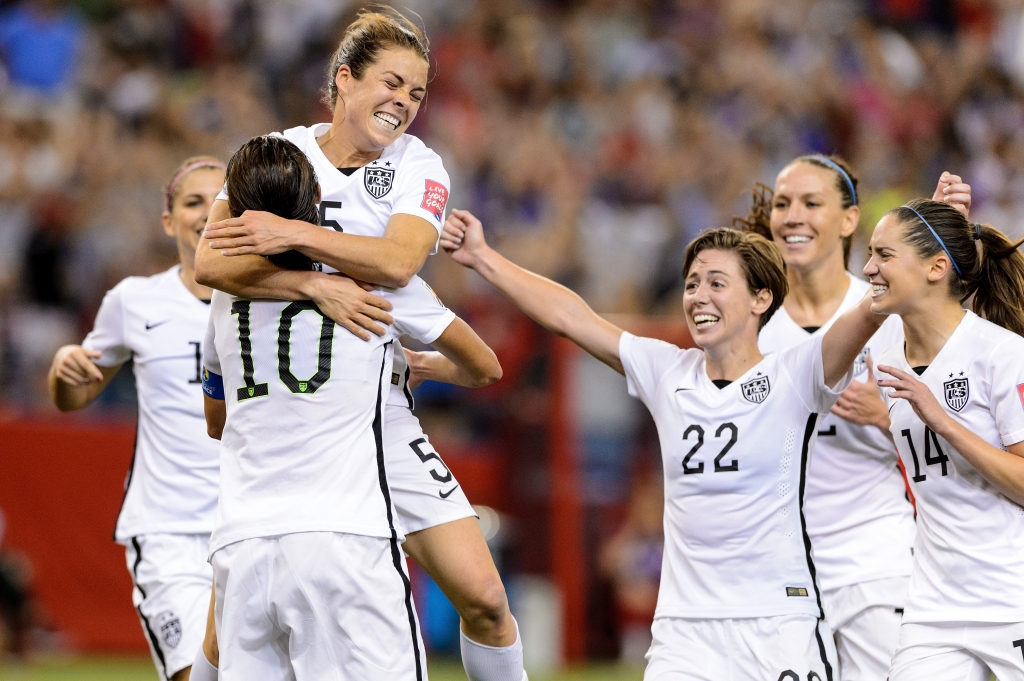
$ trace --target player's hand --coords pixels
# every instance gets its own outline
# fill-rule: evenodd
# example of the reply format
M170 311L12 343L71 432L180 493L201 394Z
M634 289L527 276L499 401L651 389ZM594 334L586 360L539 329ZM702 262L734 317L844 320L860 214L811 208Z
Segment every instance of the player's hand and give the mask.
M890 426L889 412L878 388L873 368L873 362L869 354L866 359L868 370L867 380L863 382L853 380L850 385L840 396L831 411L845 420L858 425L873 425L886 432Z
M392 308L391 303L385 299L372 293L373 286L339 274L316 276L314 286L310 294L313 301L324 314L356 336L365 341L370 340L369 332L382 337L386 331L381 324L393 324L394 320L388 313Z
M480 253L488 248L483 233L482 223L467 210L453 209L445 223L440 242L441 247L448 252L456 262L466 267L473 268Z
M962 181L961 177L945 171L940 178L933 196L932 200L945 203L953 207L967 217L971 206L971 187Z
M939 403L929 388L914 375L889 366L879 365L879 371L894 377L890 379L883 379L876 381L881 388L894 388L888 396L907 400L919 418L927 426L937 433L943 432L942 426L950 417Z
M79 345L67 345L62 347L56 352L53 362L54 373L58 379L72 386L82 386L103 381L104 377L100 370L92 360L97 359L101 356L101 352L85 349Z
M205 236L210 242L211 249L219 250L225 256L250 255L273 255L296 248L296 237L303 229L320 228L315 225L295 220L288 220L268 212L247 210L241 216L209 224L205 231Z

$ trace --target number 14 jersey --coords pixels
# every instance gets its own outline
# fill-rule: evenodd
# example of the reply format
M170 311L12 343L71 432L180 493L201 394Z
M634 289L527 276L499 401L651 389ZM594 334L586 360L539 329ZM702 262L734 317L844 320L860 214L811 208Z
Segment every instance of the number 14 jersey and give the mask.
M707 377L703 350L684 350L664 342L623 333L619 348L629 391L649 408L657 427L665 472L665 547L656 617L715 619L765 617L794 614L822 617L821 607L803 511L807 467L821 414L827 413L849 381L850 373L832 390L824 385L820 337L767 357L734 382L720 389Z
M916 500L918 529L913 570L903 622L927 623L963 621L997 623L1024 622L1024 510L989 483L955 448L924 425L907 400L891 397L889 388L882 391L890 410L890 429ZM968 312L920 378L952 418L997 449L1024 441L1024 338ZM901 344L884 353L876 362L913 374Z

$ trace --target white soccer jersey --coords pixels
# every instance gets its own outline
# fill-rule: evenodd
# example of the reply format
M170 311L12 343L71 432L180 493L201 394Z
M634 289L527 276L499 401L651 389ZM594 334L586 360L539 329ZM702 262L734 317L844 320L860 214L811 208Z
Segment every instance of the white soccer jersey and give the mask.
M450 180L439 156L414 136L405 134L384 150L380 158L348 175L343 174L325 157L316 140L330 129L330 123L322 123L310 127L300 126L279 133L304 152L315 170L321 189L320 215L322 227L360 236L383 237L390 217L395 214L409 214L425 219L441 233L444 222L444 213L449 194ZM412 397L407 388L404 357L397 342L395 346L396 368L388 401L390 405L411 407ZM222 191L216 198L227 201L226 191ZM334 271L327 266L324 271Z
M138 431L132 463L125 484L126 492L115 530L115 539L124 545L134 536L150 533L208 533L212 530L217 501L219 470L218 443L208 437L203 409L201 378L201 348L209 314L209 305L196 298L180 279L180 265L152 277L128 277L107 293L98 312L93 331L83 340L83 347L103 353L95 364L109 368L132 359L138 398Z
M955 449L923 424L906 400L890 398L884 390L890 408L891 430L916 499L918 524L914 565L903 622L931 623L956 621L998 623L1024 622L1024 510L999 492ZM993 446L1003 448L1024 440L1024 338L968 312L929 367L919 376L951 417ZM912 373L901 345L885 352L877 362Z
M720 390L708 378L701 349L683 350L664 342L623 333L619 348L630 394L645 402L657 425L665 472L665 546L656 617L716 619L765 617L793 614L823 615L802 511L806 467L817 436L819 415L827 412L849 380L849 373L833 391L824 385L820 338L766 357L743 376Z
M816 448L809 468L805 511L820 585L826 591L873 580L910 575L915 528L912 507L906 498L904 481L898 468L896 451L884 433L874 427L853 424L828 412L820 424ZM835 314L817 331L810 333L796 324L782 306L760 332L759 345L764 354L780 351L824 334L841 315L858 304L870 287L868 283L851 275L847 294ZM885 321L869 341L854 367L855 379L867 381L866 355L870 354L875 363L883 351L903 343L903 331L900 319L894 316Z
M338 532L392 538L393 524L383 462L381 415L390 382L394 338L405 333L427 344L437 338L454 318L417 276L404 288L377 292L392 302L395 325L386 327L387 334L364 342L322 315L310 301L250 301L215 292L203 355L209 371L222 376L228 416L221 443L221 492L210 552L244 539L310 531Z

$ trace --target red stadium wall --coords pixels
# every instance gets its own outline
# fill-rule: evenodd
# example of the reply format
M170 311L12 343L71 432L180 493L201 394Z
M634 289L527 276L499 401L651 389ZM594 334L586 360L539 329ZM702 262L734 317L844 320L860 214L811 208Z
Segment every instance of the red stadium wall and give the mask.
M126 568L123 548L111 540L123 492L123 483L132 455L134 424L82 425L56 419L0 422L0 506L8 523L3 547L23 552L32 563L34 591L58 629L66 635L74 649L93 651L145 652L148 648L131 602L132 583Z
M123 548L111 540L123 493L123 482L131 460L134 437L134 423L88 424L58 417L0 422L0 506L8 522L3 547L24 553L32 563L34 592L58 630L67 636L73 649L92 652L146 652L148 648L131 601L132 585L126 566ZM501 507L505 503L499 452L476 448L471 453L445 443L436 443L445 460L475 503Z

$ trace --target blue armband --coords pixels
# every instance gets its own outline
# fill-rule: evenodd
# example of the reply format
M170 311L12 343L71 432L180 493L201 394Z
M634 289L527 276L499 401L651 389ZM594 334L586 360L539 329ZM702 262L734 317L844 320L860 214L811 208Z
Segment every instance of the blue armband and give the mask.
M211 372L204 366L202 377L202 387L205 394L211 398L217 400L225 401L225 396L222 376Z

